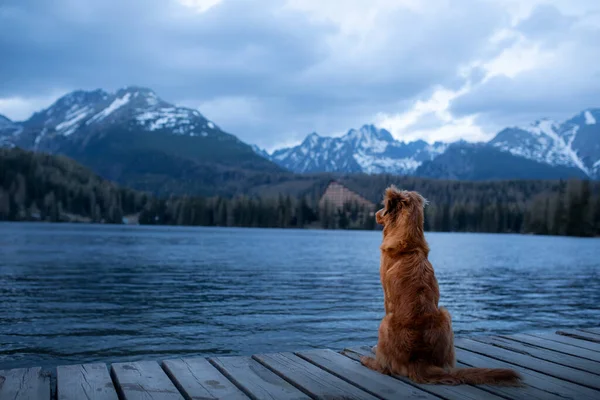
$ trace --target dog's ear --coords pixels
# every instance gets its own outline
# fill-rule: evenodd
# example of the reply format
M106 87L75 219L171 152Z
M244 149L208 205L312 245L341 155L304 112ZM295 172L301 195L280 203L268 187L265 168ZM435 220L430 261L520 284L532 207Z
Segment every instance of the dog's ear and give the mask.
M383 214L384 216L390 213L400 209L404 207L409 206L416 200L412 197L414 193L414 195L418 196L420 204L424 200L418 193L414 192L402 191L398 189L393 185L392 185L386 189L385 194L385 210Z
M385 212L384 210L383 216L384 216L396 209L397 205L397 199L394 197L387 199L385 207Z
M401 192L393 185L386 189L385 194L385 200L384 202L385 206L385 210L383 216L396 210L401 204Z

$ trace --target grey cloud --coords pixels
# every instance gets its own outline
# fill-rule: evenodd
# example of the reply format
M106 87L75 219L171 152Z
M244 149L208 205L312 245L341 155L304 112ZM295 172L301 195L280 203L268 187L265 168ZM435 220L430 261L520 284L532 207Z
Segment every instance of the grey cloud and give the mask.
M541 118L547 118L563 119L586 108L600 105L600 85L592 83L586 84L578 84L562 76L555 76L549 75L535 76L538 72L521 75L518 79L512 79L503 76L495 77L467 94L458 98L452 103L451 112L458 116L473 114L479 114L479 123L484 126L490 124L494 126L520 125L531 122Z
M531 13L528 18L518 24L517 29L526 36L530 38L541 40L545 42L552 42L558 38L558 35L562 35L566 31L570 29L577 20L575 17L564 15L554 6L548 4L544 4L536 7Z
M366 49L363 56L351 58L345 52L331 47L329 39L338 32L334 25L309 20L306 14L281 9L282 2L273 0L250 1L226 0L206 13L196 14L168 0L4 0L0 8L0 97L45 95L58 89L113 89L132 84L152 87L166 100L189 105L213 104L204 114L244 140L264 145L301 136L313 130L325 133L340 131L369 122L379 112L394 113L402 110L397 107L438 85L459 88L464 80L456 76L457 68L485 50L488 38L508 17L499 7L487 2L469 0L434 16L428 14L423 19L405 10L389 13L378 20L378 28L385 32L385 40ZM222 98L246 99L251 108L248 112L228 112L231 102L218 102Z
M0 75L12 78L8 85L3 85L1 95L36 93L49 87L63 86L70 87L121 86L125 84L136 83L155 87L168 96L179 96L179 92L197 90L199 96L251 92L261 88L285 74L292 74L317 60L320 52L317 39L331 29L294 18L276 18L245 1L226 1L210 12L200 15L190 13L161 17L160 11L165 11L164 1L150 0L88 2L92 7L80 11L81 15L69 7L70 0L59 0L49 7L46 1L29 1L16 11L17 15L10 15L2 21L2 53L10 55L10 61L0 65ZM296 34L303 31L302 37Z
M496 76L479 85L466 94L454 100L451 106L451 112L457 116L478 114L478 121L483 127L488 126L502 127L508 125L520 125L546 117L560 120L568 117L586 108L600 106L600 66L597 62L600 57L600 42L590 39L600 37L600 27L588 26L584 28L578 25L578 18L566 17L553 8L547 6L536 8L529 18L520 24L521 33L529 39L541 44L546 51L552 51L554 56L552 61L533 70L521 73L514 77Z

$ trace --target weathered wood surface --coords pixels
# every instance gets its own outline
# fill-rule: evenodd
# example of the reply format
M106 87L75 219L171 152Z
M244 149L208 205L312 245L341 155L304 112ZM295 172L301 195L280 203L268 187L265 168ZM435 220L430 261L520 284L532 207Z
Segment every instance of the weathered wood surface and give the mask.
M595 342L596 343L600 343L600 336L582 331L580 330L558 330L557 334L575 338L587 341Z
M142 362L124 363L113 364L111 371L112 376L115 382L115 386L122 397L127 400L179 400L184 398L156 361L142 361Z
M535 332L511 335L483 336L455 339L457 367L510 368L520 373L524 383L522 387L458 385L454 386L417 384L404 377L382 375L361 365L359 360L362 355L373 355L371 347L365 346L347 349L340 353L330 350L309 350L292 353L277 353L248 356L174 359L161 362L149 361L113 364L109 368L104 364L61 366L56 369L56 380L51 380L49 371L33 368L0 371L0 400L50 400L54 392L57 400L81 399L86 400L147 399L162 400L185 399L269 400L344 399L464 399L531 399L535 400L582 399L600 399L600 328L564 329L553 333Z
M536 337L555 342L563 343L593 351L600 352L600 344L579 339L574 338L567 336L555 334L537 333L531 333L526 335L528 335Z
M80 365L59 366L57 369L57 396L58 400L77 400L81 399L96 400L118 400L118 396L114 387L108 370L105 364L84 364Z
M596 391L588 388L531 370L526 368L462 349L457 348L456 351L457 360L472 367L497 368L507 368L512 369L520 373L527 387L517 389L518 396L514 395L509 396L509 398L555 398L555 396L568 399L591 398L596 395ZM549 394L547 396L539 394L538 389ZM504 388L495 386L495 390L499 390L503 391ZM538 390L532 391L531 387Z
M162 364L165 371L181 392L189 398L198 399L230 399L235 400L247 398L231 381L224 376L204 358L186 358L188 359L166 360Z
M500 399L502 398L486 391L481 388L465 385L456 386L436 385L430 385L416 384L404 377L398 376L393 377L439 397L450 400L456 400L467 399L472 400L483 399ZM344 354L358 361L362 355L372 355L371 347L363 346L363 347L344 349Z
M583 328L581 329L577 329L577 331L580 331L584 333L593 335L599 339L600 339L600 332L597 332L593 330L595 329L587 328Z
M582 330L592 333L599 334L600 336L600 328L586 328L582 329Z
M41 368L37 367L33 368L26 368L0 371L0 400L41 400L50 399L50 380L48 376L42 373Z
M599 390L600 390L600 379L597 375L558 364L540 359L534 358L524 354L469 339L457 339L455 346L477 353L487 355L494 358L514 364L558 378Z
M213 364L226 376L246 393L254 399L307 400L311 398L288 382L255 360L250 357L220 357L210 359Z
M562 353L515 341L499 337L475 337L474 340L489 344L526 355L569 367L592 373L600 374L600 366L597 362Z
M554 341L529 335L521 334L517 334L509 336L500 336L503 338L543 348L549 350L590 360L600 362L600 352L589 351L583 348L572 345Z
M405 383L389 376L383 375L369 369L365 368L359 363L343 355L330 350L311 350L297 353L297 355L344 380L357 386L367 392L384 399L432 399L438 398L411 385Z
M276 353L274 354L264 354L252 356L258 361L277 374L287 380L295 386L313 398L322 399L340 398L346 400L354 399L357 400L361 399L368 400L377 398L355 386L333 375L326 373L325 371L311 363L298 357L291 353Z

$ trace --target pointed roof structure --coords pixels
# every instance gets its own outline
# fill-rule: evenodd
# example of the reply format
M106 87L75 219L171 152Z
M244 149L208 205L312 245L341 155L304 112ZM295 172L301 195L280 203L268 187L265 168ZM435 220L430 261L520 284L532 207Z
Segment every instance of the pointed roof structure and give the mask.
M329 204L335 208L342 208L345 203L353 202L370 209L374 209L376 205L359 194L351 190L336 180L331 180L319 202L319 207L323 208L326 203Z

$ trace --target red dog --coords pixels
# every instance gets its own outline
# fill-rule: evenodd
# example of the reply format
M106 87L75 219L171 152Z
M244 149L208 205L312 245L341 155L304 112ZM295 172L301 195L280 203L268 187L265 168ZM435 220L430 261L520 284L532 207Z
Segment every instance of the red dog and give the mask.
M381 253L380 275L384 293L385 316L380 325L375 358L362 356L361 364L381 373L406 376L418 383L433 383L454 385L463 383L474 384L489 384L520 385L520 377L515 371L508 369L467 368L455 369L455 357L450 313L444 308L438 307L439 289L432 265L428 260L429 248L424 236L424 198L416 192L399 191L392 185L385 193L385 208L376 212L376 222L384 226Z

